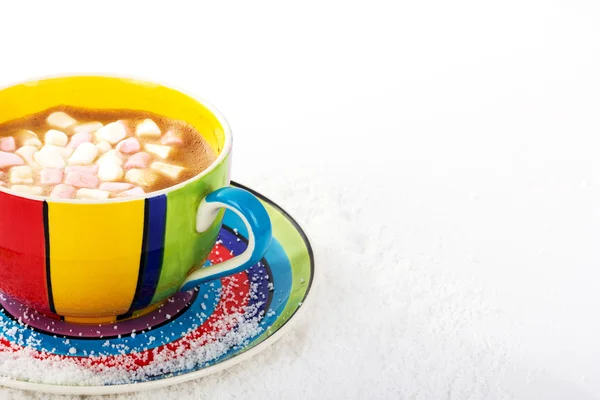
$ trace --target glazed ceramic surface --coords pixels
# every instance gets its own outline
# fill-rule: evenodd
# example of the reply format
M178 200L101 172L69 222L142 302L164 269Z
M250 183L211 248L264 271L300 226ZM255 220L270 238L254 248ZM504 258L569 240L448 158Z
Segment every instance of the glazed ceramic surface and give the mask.
M1 300L0 324L3 328L3 338L0 342L0 351L19 353L25 346L34 350L32 361L42 363L47 357L60 356L60 362L76 362L82 365L96 365L100 363L107 366L129 365L128 369L151 370L154 362L166 367L179 358L182 365L189 364L188 353L179 351L182 347L191 351L220 340L251 322L256 322L256 329L240 342L232 342L216 357L187 367L138 377L134 384L116 384L112 382L91 386L72 384L49 385L35 382L35 377L5 380L5 385L22 389L71 394L102 394L126 392L164 386L200 377L220 370L243 360L272 343L280 336L307 299L314 276L314 262L311 247L303 231L287 213L266 198L256 194L261 199L273 223L273 240L264 257L245 271L202 284L199 288L177 294L159 307L143 316L130 320L93 326L80 325L46 317L8 298ZM248 231L238 215L227 210L217 244L212 248L208 263L224 262L243 252L247 246ZM235 311L244 316L232 323L223 324Z
M203 135L218 156L217 160L204 172L192 179L167 189L136 198L99 201L66 200L17 195L0 188L0 291L26 305L47 314L64 316L71 322L108 322L133 316L163 301L186 285L186 290L203 282L247 267L248 262L259 260L270 243L270 225L267 214L257 200L240 189L229 188L231 133L226 122L218 112L206 104L179 91L156 84L128 79L96 76L45 79L9 87L0 91L0 123L62 104L97 109L132 109L148 111L190 123ZM251 229L249 250L244 256L221 267L220 271L214 269L191 272L203 265L219 234L223 213L220 207L228 207L239 213Z

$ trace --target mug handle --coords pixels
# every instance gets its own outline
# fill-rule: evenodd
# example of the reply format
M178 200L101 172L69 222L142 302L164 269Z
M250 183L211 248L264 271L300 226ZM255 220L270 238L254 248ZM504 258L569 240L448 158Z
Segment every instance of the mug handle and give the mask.
M262 259L272 241L272 227L270 218L266 210L259 200L252 194L242 189L233 187L223 187L212 192L203 199L198 207L196 219L196 229L198 233L204 232L210 228L221 208L226 208L236 213L244 223L248 232L248 247L242 254L221 263L200 268L192 272L185 280L180 291L187 291L205 282L236 273L247 269Z

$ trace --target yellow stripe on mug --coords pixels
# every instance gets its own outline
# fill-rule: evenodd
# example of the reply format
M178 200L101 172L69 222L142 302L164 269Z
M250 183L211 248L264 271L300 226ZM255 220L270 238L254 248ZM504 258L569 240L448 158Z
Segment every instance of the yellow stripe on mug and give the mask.
M50 281L52 301L56 313L60 315L76 316L106 316L112 311L111 315L127 313L136 291L144 229L144 200L128 202L105 204L72 204L48 202L48 229L50 257Z

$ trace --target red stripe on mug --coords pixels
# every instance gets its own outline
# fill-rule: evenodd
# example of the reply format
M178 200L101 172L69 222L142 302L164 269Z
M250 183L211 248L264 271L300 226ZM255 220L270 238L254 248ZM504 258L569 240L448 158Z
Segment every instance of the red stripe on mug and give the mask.
M46 251L44 227L44 202L27 199L2 192L0 192L0 286L4 294L21 299L30 299L29 306L39 310L51 311L48 296L46 274Z

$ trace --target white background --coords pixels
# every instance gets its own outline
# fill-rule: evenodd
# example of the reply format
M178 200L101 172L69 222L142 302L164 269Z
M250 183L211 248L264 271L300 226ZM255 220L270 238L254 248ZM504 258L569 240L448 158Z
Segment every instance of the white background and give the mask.
M133 398L224 399L600 399L600 245L600 35L598 2L581 0L429 1L243 1L169 2L3 2L0 6L0 81L4 83L44 75L69 72L101 72L129 74L170 83L206 97L228 117L235 134L234 178L279 202L306 228L316 251L318 274L309 313L288 336L259 356L216 376ZM28 398L32 395L7 390L0 392L5 398Z

